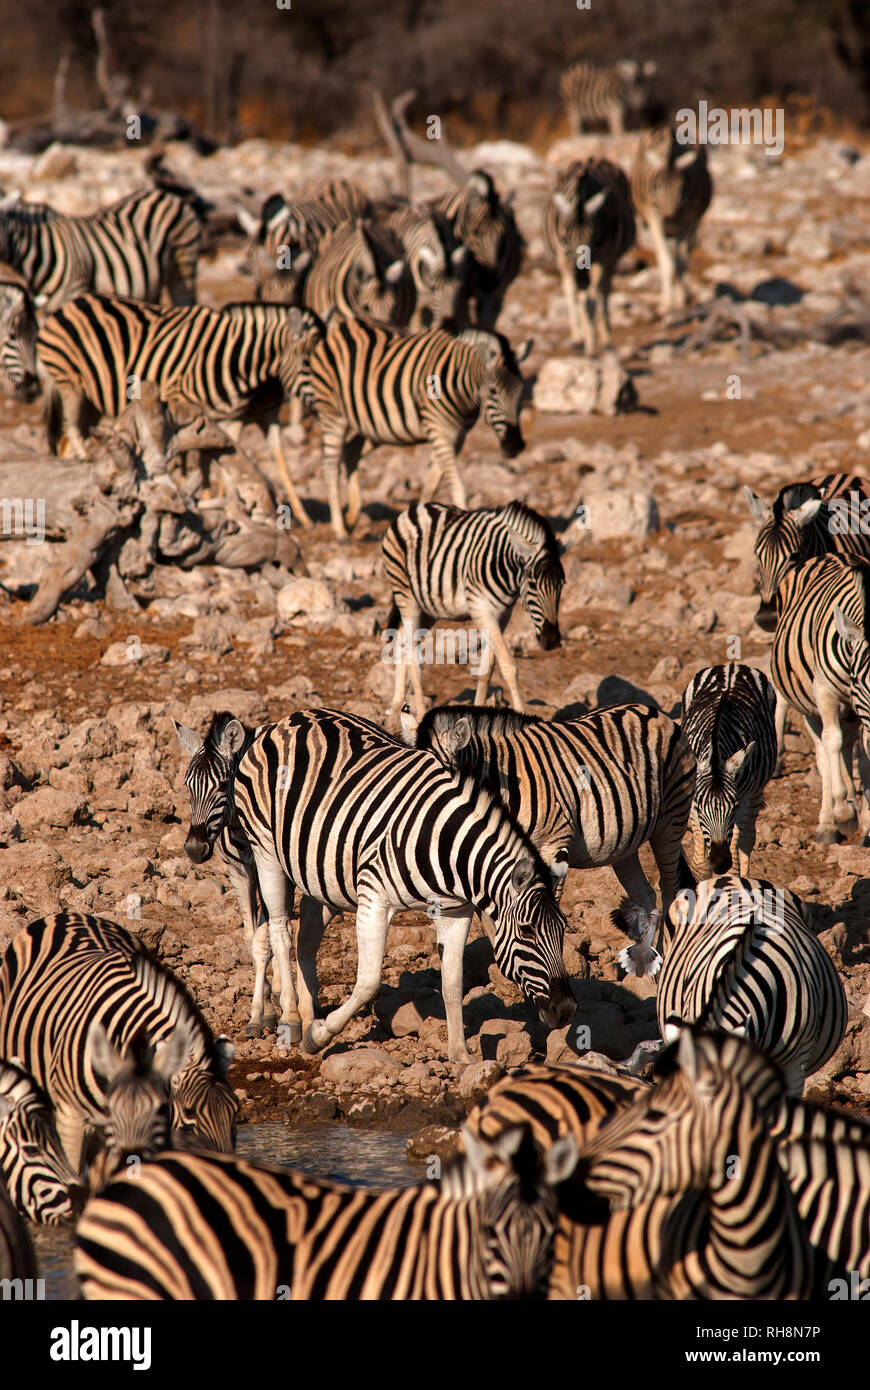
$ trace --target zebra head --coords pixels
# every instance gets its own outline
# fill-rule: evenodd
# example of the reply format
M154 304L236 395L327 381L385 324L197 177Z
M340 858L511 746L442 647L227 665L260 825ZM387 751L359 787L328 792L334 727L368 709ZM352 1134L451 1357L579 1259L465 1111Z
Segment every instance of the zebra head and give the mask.
M185 778L190 798L190 826L184 848L189 858L199 864L208 860L221 833L228 824L231 812L231 783L248 735L244 725L227 712L217 712L203 740L192 730L172 721L181 745L192 756Z
M225 1077L234 1056L234 1047L228 1037L221 1035L207 1051L208 1056L202 1060L190 1059L173 1079L171 1097L172 1148L177 1149L189 1148L233 1152L235 1145L236 1127L240 1106L234 1091Z
M562 645L558 619L560 597L565 581L565 574L560 559L558 546L553 537L547 535L539 542L532 541L512 527L508 533L511 550L521 564L520 599L535 628L539 646L544 650L551 650Z
M494 896L495 908L492 915L495 924L494 949L496 963L502 974L521 989L548 1029L560 1028L568 1024L577 1009L563 961L563 945L566 922L554 897L552 876L538 856L529 847L515 861L508 877Z
M7 1187L15 1207L34 1222L55 1225L72 1219L83 1204L84 1191L64 1152L56 1129L51 1106L30 1075L14 1062L0 1062L0 1178Z
M801 484L783 489L771 507L748 488L744 488L751 514L760 527L754 546L756 561L756 586L761 601L753 619L762 630L773 633L777 624L777 593L787 574L812 556L824 552L815 522L823 503L820 491L814 484Z
M104 1109L103 1141L110 1158L110 1171L119 1169L128 1157L146 1157L170 1146L170 1090L173 1078L185 1063L192 1041L191 1029L186 1022L179 1023L168 1038L155 1046L145 1028L138 1029L123 1049L115 1046L100 1020L94 1020L88 1032L87 1045L95 1071L104 1079Z
M850 681L850 705L860 723L862 740L865 752L870 758L870 645L867 633L850 621L838 605L834 605L834 615L836 630L845 648Z
M721 763L709 749L697 757L695 788L692 810L704 844L705 856L713 873L725 873L732 868L731 844L734 832L742 781L741 772L751 758L755 748L754 739Z
M546 1299L553 1260L553 1244L558 1221L558 1200L555 1188L570 1178L577 1161L577 1145L572 1135L564 1136L542 1155L528 1126L520 1125L504 1130L495 1139L485 1139L463 1126L465 1181L480 1193L478 1201L480 1232L476 1258L481 1262L482 1297L495 1300ZM445 1172L444 1187L447 1191L452 1175Z
M480 411L483 418L496 435L504 458L513 458L523 451L525 444L519 425L519 418L524 386L519 370L520 363L527 357L532 347L532 340L526 340L515 355L504 335L473 328L462 331L459 338L470 345L484 368L480 389Z
M31 402L41 392L36 353L38 328L32 300L27 282L7 264L0 264L0 366L17 400Z
M258 302L297 306L301 306L304 284L313 259L310 251L283 245L275 251L269 251L263 245L255 244L249 249L246 266L255 281L255 294Z

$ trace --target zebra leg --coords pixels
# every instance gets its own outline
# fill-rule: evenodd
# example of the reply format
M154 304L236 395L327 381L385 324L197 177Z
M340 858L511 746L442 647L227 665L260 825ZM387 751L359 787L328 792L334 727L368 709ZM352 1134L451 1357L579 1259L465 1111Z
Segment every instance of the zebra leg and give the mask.
M448 1060L453 1063L470 1063L473 1059L467 1048L464 1031L462 1007L463 991L463 958L464 950L473 917L473 910L464 907L459 909L441 909L440 915L435 918L436 936L441 962L442 990L446 1013L448 1037Z
M292 513L302 526L309 528L312 524L295 487L283 450L281 440L281 431L279 422L275 420L268 425L267 437Z
M736 817L737 835L737 858L739 874L744 877L748 877L750 873L750 857L754 848L756 839L756 822L763 800L763 788L758 788L748 794L746 799L738 808Z
M358 465L365 441L360 435L348 441L345 445L343 452L343 463L346 471L347 481L347 503L346 524L349 529L353 529L359 517L361 510L361 500L359 470Z
M339 494L339 471L347 429L345 421L323 421L322 426L322 442L321 465L330 511L330 518L335 536L340 541L347 541L349 537L345 526Z
M358 959L356 983L348 999L322 1019L314 1019L303 1038L302 1051L309 1054L319 1052L342 1031L355 1013L375 997L380 987L387 934L394 912L377 884L361 888L356 920Z
M578 289L574 267L566 256L562 261L560 267L560 276L567 308L572 346L581 346L584 336L578 303Z
M784 772L784 743L789 704L781 694L777 691L775 718L777 759L773 777L781 777Z
M297 1005L291 961L291 937L288 923L293 901L293 890L285 872L273 855L257 847L254 853L258 881L268 920L266 928L260 927L255 933L256 966L255 993L251 1022L255 1023L255 1010L261 1022L263 1014L266 954L260 933L267 931L268 943L277 965L280 982L280 998L282 1009L278 1024L288 1026L290 1043L298 1043L302 1036L301 1021Z
M671 310L673 302L673 292L674 268L662 222L657 213L649 213L646 220L657 261L661 280L660 297L660 313L664 315Z
M303 1031L303 1035L313 1023L318 1003L317 953L329 922L335 914L331 908L303 894L300 906L300 914L296 948L297 966L297 996Z
M609 297L611 286L611 278L609 270L601 265L593 265L591 271L591 281L596 301L596 312L601 340L605 348L611 348L612 340L609 313Z
M821 720L815 715L805 717L804 722L812 742L821 783L821 807L815 837L818 842L828 844L837 844L841 838L835 824L833 815L830 770L828 755L821 738Z
M674 266L673 307L678 308L684 308L688 301L688 291L686 281L686 275L688 259L685 242L675 237L672 242L672 257Z
M523 705L519 692L517 680L517 665L504 638L501 625L495 619L490 609L470 605L472 621L477 622L488 635L489 649L498 665L500 672L510 695L513 708L519 712L523 712ZM505 622L510 618L508 612Z
M624 114L621 102L615 102L608 109L607 117L609 128L611 135L620 135L624 134Z
M821 739L828 757L830 781L834 820L841 831L847 834L857 829L857 817L854 788L852 784L851 773L844 761L844 741L839 710L839 699L835 692L825 686L817 685L814 680L814 696L822 724Z
M62 1104L57 1106L55 1113L55 1120L57 1131L68 1160L75 1173L81 1173L85 1137L87 1125L80 1112Z
M254 945L256 935L259 925L259 905L256 879L252 860L250 868L226 858L225 865L228 877L237 897L242 915L244 936L249 956L255 968L255 979L257 966ZM265 976L265 971L271 957L271 950L268 943L268 930L264 923L262 941L266 942L266 956L263 968L263 979L262 996L258 995L255 985L254 998L262 997L263 1005L260 1017L255 1022L252 1011L250 1026L259 1030L245 1035L261 1037L264 1027L274 1027L277 1017L269 983Z
M245 1037L262 1037L264 1029L265 1009L266 971L268 964L272 957L268 923L264 921L256 926L252 934L251 947L251 956L254 968L254 982L249 1023L245 1030ZM271 1006L274 1022L274 1005Z
M860 780L863 794L859 812L859 822L863 837L861 842L865 846L870 845L870 759L865 748L863 737L858 736L858 760Z
M410 665L412 682L417 718L421 719L425 711L425 703L419 666L414 659L414 632L420 625L422 616L418 607L410 594L403 594L404 604L400 609L401 628L396 645L398 649L395 654L396 668L393 699L387 717L397 718L404 699L408 666Z
M431 438L432 452L430 463L421 496L423 502L432 501L443 480L449 484L452 505L465 509L467 505L467 496L464 484L458 472L456 456L452 443L435 438Z
M484 705L488 695L491 676L495 658L495 652L491 642L488 642L483 665L479 665L479 672L474 699L476 705Z
M659 885L663 914L667 913L681 887L680 862L683 854L682 847L682 837L673 826L664 825L649 837L649 844L659 871L660 883ZM634 856L639 870L639 860ZM693 837L693 856L695 842ZM614 870L619 875L615 865Z
M648 912L656 907L656 896L642 869L638 855L634 853L611 865L627 897L633 902L641 906Z

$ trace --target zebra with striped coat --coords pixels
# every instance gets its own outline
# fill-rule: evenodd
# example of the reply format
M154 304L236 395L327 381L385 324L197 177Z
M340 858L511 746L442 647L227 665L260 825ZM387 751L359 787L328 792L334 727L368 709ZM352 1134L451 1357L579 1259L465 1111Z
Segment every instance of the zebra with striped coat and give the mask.
M375 207L376 217L400 238L414 280L416 304L410 325L413 331L421 331L448 323L463 327L467 321L467 296L471 257L467 247L456 238L445 215L433 208L414 205L400 197L381 200Z
M806 1076L817 1070L833 1055L845 1035L847 1008L845 993L835 965L814 934L807 907L795 895L764 880L726 874L701 882L695 892L680 892L669 910L670 936L659 981L657 1005L658 1024L665 1042L674 1040L684 1022L735 1033L760 1046L782 1068L789 1091L799 1096Z
M822 787L822 797L816 839L822 843L831 844L858 828L859 816L852 779L852 758L856 743L863 794L859 820L870 837L870 634L867 592L870 564L865 559L830 557L809 560L800 568L789 572L778 591L779 616L771 654L771 677L781 699L802 714L814 748Z
M429 202L431 207L445 216L455 237L468 248L472 261L469 271L469 297L475 324L482 329L494 330L508 286L519 276L525 244L510 205L512 195L505 199L501 198L490 175L482 169L475 169L459 189Z
M175 306L194 304L196 271L201 239L201 223L188 201L161 189L146 189L128 196L106 208L85 217L66 216L42 204L23 204L14 194L0 200L0 259L21 272L34 298L38 297L49 313L74 296L87 292L158 302L164 289Z
M470 429L481 415L496 435L504 458L515 458L525 447L518 420L524 386L518 368L532 346L526 342L515 355L503 336L467 329L457 338L440 329L401 336L384 327L357 320L334 319L307 359L308 377L322 431L322 466L334 533L340 541L348 538L339 495L339 466L347 472L347 527L354 527L361 509L358 464L365 443L405 445L428 442L433 452L422 498L430 501L443 481L449 486L454 506L466 506L466 491L456 465L457 456Z
M732 865L732 840L736 839L739 873L748 875L756 834L756 823L766 785L773 774L777 758L776 691L763 672L739 662L706 668L696 673L682 694L681 729L696 758L696 779L690 821L694 839L696 870L704 877L729 870Z
M294 263L299 255L307 252L313 259L325 238L344 222L372 217L372 204L365 190L345 179L326 177L305 186L299 195L288 201L280 194L271 195L262 205L259 217L254 217L245 209L238 209L237 216L242 229L251 237L253 246L261 246L275 258L283 247Z
M659 869L662 900L666 909L681 886L694 882L680 848L691 805L695 760L677 725L662 713L639 704L597 709L579 718L551 722L527 715L461 705L431 709L417 728L417 747L429 748L459 773L471 773L500 796L546 862L555 867L593 868L609 864L630 897L654 909L656 897L641 868L637 850L648 840Z
M41 390L36 352L38 326L34 312L32 299L26 280L9 265L0 264L0 369L15 398L26 403L34 400Z
M14 936L0 968L0 1054L19 1057L51 1101L62 1145L74 1170L81 1171L86 1136L92 1131L103 1132L114 1154L147 1152L154 1142L168 1141L170 1123L173 1143L232 1149L238 1103L224 1076L234 1053L228 1038L215 1039L182 984L130 933L108 920L64 912L32 923Z
M679 142L675 130L661 128L649 132L641 138L631 172L631 195L636 213L646 223L656 256L661 280L660 310L662 314L685 306L687 299L685 279L689 252L695 241L699 224L712 199L712 181L708 170L705 145L687 147Z
M553 876L496 795L468 778L457 777L431 754L411 749L367 720L329 710L300 711L260 735L239 762L231 789L240 829L252 847L261 894L268 914L270 944L281 974L282 1023L297 1022L286 905L288 880L304 894L299 930L306 925L306 901L315 908L307 949L315 953L327 921L338 912L355 908L358 954L357 979L349 999L322 1019L313 1020L311 999L302 998L303 1049L321 1051L378 992L389 923L397 911L424 907L433 921L440 951L450 1062L469 1062L462 1021L462 964L464 947L475 910L493 921L495 958L501 972L520 988L550 1029L568 1023L575 1007L561 954L565 922L553 894ZM265 957L256 961L255 1005L261 1012Z
M533 622L540 647L547 652L561 643L558 621L559 601L565 579L561 558L578 532L570 531L568 544L559 545L546 519L518 501L503 507L465 511L433 503L414 504L394 520L385 536L382 548L386 575L393 592L395 606L387 625L395 642L396 681L389 717L396 718L404 700L408 664L410 668L418 720L424 716L425 706L419 662L414 659L414 639L422 624L441 618L470 620L487 638L474 701L483 705L496 659L515 709L522 711L514 658L502 636L518 599Z
M611 134L624 134L626 113L640 111L646 99L649 82L656 72L656 64L651 61L640 63L633 60L625 60L603 67L584 60L574 63L560 75L559 91L568 113L574 135L582 134L586 123L607 123Z
M554 191L544 209L543 224L544 242L559 271L567 306L572 345L583 346L588 356L596 351L595 315L603 344L610 347L609 297L613 273L619 260L635 242L635 224L628 181L620 168L605 159L577 160L559 172Z
M36 1281L38 1273L36 1255L30 1234L24 1221L9 1196L0 1177L0 1280L21 1280Z
M0 1061L0 1189L4 1188L18 1211L34 1222L55 1225L71 1220L80 1205L81 1187L61 1145L50 1104L31 1076L15 1062Z
M495 1083L469 1114L466 1121L466 1131L491 1141L504 1131L518 1125L528 1125L539 1148L546 1151L561 1137L571 1134L580 1150L613 1115L648 1092L649 1084L636 1078L603 1072L584 1065L549 1065L537 1064L519 1068Z
M85 1299L161 1300L378 1301L544 1299L549 1279L557 1214L557 1185L566 1181L576 1161L576 1146L569 1136L540 1156L526 1128L516 1128L491 1143L467 1135L465 1154L446 1168L442 1182L382 1190L354 1188L247 1159L172 1153L142 1166L136 1179L118 1179L88 1206L77 1227L75 1267Z

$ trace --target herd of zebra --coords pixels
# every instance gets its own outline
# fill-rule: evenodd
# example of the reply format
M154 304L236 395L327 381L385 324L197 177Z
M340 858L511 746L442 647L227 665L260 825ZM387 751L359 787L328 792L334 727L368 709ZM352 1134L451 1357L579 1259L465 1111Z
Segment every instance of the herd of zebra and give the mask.
M189 859L203 865L217 849L239 902L254 977L248 1038L276 1028L283 1045L321 1052L378 993L392 917L425 909L439 947L449 1063L471 1063L463 1019L463 953L475 912L489 934L497 967L549 1029L572 1028L578 1005L564 964L562 896L567 870L612 867L624 895L613 919L629 939L618 960L627 975L656 977L660 1049L645 1047L620 1072L536 1063L502 1078L467 1117L460 1154L437 1181L386 1191L348 1187L234 1155L239 1103L227 1076L234 1044L213 1034L184 985L126 927L69 911L30 923L11 940L0 973L0 1288L37 1273L25 1219L75 1223L76 1273L86 1299L826 1299L870 1278L870 1123L801 1099L805 1078L830 1060L846 1034L847 998L836 965L817 940L808 908L787 888L749 874L761 801L781 762L787 709L803 713L823 780L818 839L829 844L858 825L851 755L857 742L865 804L870 805L870 544L861 528L837 525L844 498L870 499L865 480L842 474L784 486L770 507L753 493L760 624L774 630L771 676L740 662L704 667L686 685L679 720L637 702L549 720L525 714L504 630L519 600L546 651L558 646L564 555L571 538L521 502L469 511L455 458L480 413L510 458L521 450L522 357L495 328L505 292L520 271L524 246L509 203L482 169L455 192L428 205L369 195L341 179L266 201L258 219L241 215L260 299L215 310L194 303L200 214L184 195L156 187L81 220L5 198L0 212L0 356L22 398L46 393L50 435L87 457L82 409L118 415L134 379L154 380L172 412L205 411L239 429L253 419L267 432L294 515L309 522L280 449L279 410L316 413L333 531L343 539L362 509L357 469L365 444L430 442L433 457L421 500L394 519L382 545L400 651L388 728L351 713L315 707L253 729L221 710L204 733L174 724L188 758ZM561 172L543 214L543 238L564 282L572 341L590 353L609 340L609 283L643 216L660 262L663 310L682 302L686 253L712 193L703 147L684 149L669 128L642 135L630 178L608 159L579 160ZM427 708L413 637L439 619L472 620L488 639L474 704ZM604 118L618 131L643 73L636 63L603 74L581 63L562 82L578 120ZM348 910L356 914L357 978L347 1000L324 1015L318 1005L317 952L330 920ZM496 660L513 709L485 705ZM647 845L659 871L658 897L639 861ZM594 1029L576 1029L578 1052L595 1048ZM454 505L430 500L445 483ZM415 708L403 702L409 671Z

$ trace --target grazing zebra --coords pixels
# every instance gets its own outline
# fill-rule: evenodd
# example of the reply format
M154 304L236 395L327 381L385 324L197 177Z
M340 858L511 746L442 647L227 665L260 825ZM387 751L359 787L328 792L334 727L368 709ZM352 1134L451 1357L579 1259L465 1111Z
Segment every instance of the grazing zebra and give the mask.
M518 501L503 507L465 511L433 503L414 504L393 521L383 540L384 567L396 604L387 625L396 638L396 678L390 717L397 717L405 696L407 662L410 666L418 719L423 718L425 707L420 666L413 654L415 635L436 618L470 620L487 636L474 700L483 705L496 659L516 710L522 710L514 659L502 635L518 598L532 621L542 650L551 650L561 644L558 620L559 601L565 578L561 557L569 545L560 546L545 518ZM578 531L569 532L569 544Z
M802 714L814 748L823 791L816 840L830 845L857 828L858 818L851 772L854 744L858 744L859 769L864 791L860 817L866 831L870 806L870 657L867 592L870 565L862 559L830 557L809 560L799 569L790 571L780 587L778 597L780 612L771 654L771 678L782 700Z
M783 1069L789 1091L800 1095L806 1075L818 1069L833 1055L845 1035L847 1012L845 993L834 963L814 935L807 907L795 895L764 880L726 874L700 882L696 891L680 892L669 909L670 938L660 976L657 997L657 1018L664 1041L672 1041L684 1022L735 1033L759 1045Z
M3 1182L0 1177L0 1280L36 1281L38 1272L36 1256L30 1235L24 1221L9 1197Z
M0 1061L0 1188L4 1187L17 1210L35 1222L54 1225L71 1220L78 1206L82 1189L61 1145L50 1104L29 1074L15 1063Z
M650 60L642 64L632 60L624 60L602 68L588 61L575 62L560 75L559 91L568 113L573 134L583 134L584 123L606 122L611 134L624 134L627 111L639 111L645 102L649 81L656 73L656 64Z
M777 759L776 691L763 672L744 664L731 663L706 668L696 673L682 695L681 728L696 757L696 779L690 821L694 839L696 870L705 878L732 868L732 841L736 835L739 872L748 876L756 835L756 823L766 785L773 774Z
M237 438L246 419L255 419L268 434L295 516L308 521L281 451L277 413L284 399L306 393L306 354L321 331L317 319L294 308L252 304L227 306L220 311L200 306L163 311L134 301L86 295L70 302L43 323L38 340L39 357L48 375L49 447L56 451L64 421L72 449L81 458L87 457L80 427L81 410L86 403L102 414L119 415L136 380L152 380L171 409L185 403L227 422L229 432Z
M580 1150L614 1113L633 1102L648 1091L648 1084L635 1078L602 1072L582 1065L556 1066L539 1064L523 1067L498 1081L468 1115L465 1127L473 1134L491 1141L512 1126L527 1124L538 1147L546 1151L562 1136L571 1134Z
M684 280L689 251L694 243L698 226L712 199L712 182L708 171L705 145L685 147L677 139L675 132L665 127L648 132L641 139L631 173L631 193L635 211L646 223L657 259L661 280L661 314L685 305L687 296Z
M604 1226L561 1225L555 1244L554 1292L574 1299L579 1285L594 1299L805 1299L812 1289L813 1263L809 1243L769 1131L782 1095L782 1077L762 1052L739 1039L683 1027L676 1043L656 1060L656 1083L632 1104L617 1111L582 1148L574 1180L609 1200L614 1212Z
M126 1135L131 1125L137 1132L137 1153L144 1125L151 1125L158 1142L165 1132L164 1093L168 1092L173 1144L232 1149L238 1103L224 1076L234 1053L227 1038L215 1039L182 984L126 930L104 919L66 912L34 922L17 933L8 947L0 972L0 1054L20 1058L54 1106L57 1129L72 1168L81 1171L86 1132L102 1130L117 1152L131 1149Z
M333 529L338 540L348 539L339 496L339 464L346 468L348 501L347 526L353 528L362 508L357 467L364 443L406 445L428 441L433 452L423 492L423 501L431 500L442 481L448 483L455 506L466 506L466 492L455 463L465 437L480 415L497 436L503 456L513 458L525 448L518 420L523 387L518 367L532 346L527 342L515 355L503 336L469 329L457 338L440 329L400 337L386 328L357 320L334 319L307 358L309 383L322 429L322 465Z
M450 1062L469 1061L462 1023L462 963L464 947L475 909L494 923L494 955L500 971L521 989L549 1028L565 1025L576 1010L561 955L565 922L553 894L553 877L497 796L471 779L457 777L430 754L412 749L367 720L329 710L309 710L296 713L258 736L237 766L231 793L240 829L252 847L260 889L268 913L270 943L281 973L283 1022L299 1021L292 981L286 899L288 879L319 909L307 916L303 897L300 931L311 923L305 950L314 954L329 918L342 910L355 908L358 955L357 979L349 999L322 1019L312 1020L312 1000L302 997L303 1049L313 1052L324 1048L379 990L388 925L397 911L424 907L433 921L440 951ZM261 1013L265 959L256 961L255 1008Z
M524 1126L510 1130L490 1143L468 1134L465 1154L446 1168L442 1182L382 1190L355 1188L243 1158L171 1153L143 1165L136 1179L118 1179L88 1205L77 1227L75 1267L85 1299L164 1300L377 1301L545 1299L558 1212L556 1186L565 1182L576 1161L576 1143L568 1136L541 1156Z
M0 259L18 270L26 280L33 298L39 296L47 311L53 311L65 301L86 292L157 302L164 288L175 306L194 304L197 261L200 248L201 224L189 202L162 189L147 189L128 196L85 218L63 215L44 205L21 203L14 194L0 201Z
M457 240L445 215L433 208L414 205L400 198L381 200L375 207L376 217L399 237L414 280L416 304L410 325L414 332L436 327L448 322L459 327L467 322L467 284L471 258L467 247Z
M463 705L430 709L417 730L417 747L429 748L459 773L472 773L502 799L548 865L581 868L611 865L622 887L649 910L655 907L655 895L641 868L637 850L648 840L659 869L662 899L666 909L681 886L694 883L680 847L687 823L694 780L694 758L677 725L665 715L646 706L630 704L596 710L578 718L550 722L536 717Z
M744 488L751 514L760 527L754 546L756 562L756 586L761 600L753 619L763 631L774 632L777 620L777 592L789 571L800 567L806 560L834 553L846 558L853 555L870 559L870 531L862 531L860 526L862 502L870 506L870 482L856 474L840 473L820 476L807 481L785 485L770 506L748 488ZM857 506L859 525L852 524L852 514Z
M31 402L40 393L36 349L38 328L29 289L23 277L10 266L0 263L0 368L16 399L23 402Z
M245 941L252 963L256 958L254 942L257 935L260 950L271 956L268 940L268 925L262 913L251 847L240 833L229 798L238 762L259 734L272 726L267 724L251 730L227 712L216 712L204 737L172 720L179 741L191 758L185 778L190 798L190 828L183 848L193 863L200 864L209 860L216 843L242 912ZM261 1037L264 1027L274 1027L277 1017L268 980L264 989L264 1010L261 1018L252 1017L245 1031L245 1037ZM312 959L313 979L309 986L313 1000L317 1000L316 961Z
M470 174L462 187L430 202L430 206L445 216L455 237L467 247L472 259L469 275L469 301L474 307L474 322L482 329L494 329L507 288L519 275L525 243L517 225L510 203L511 197L502 201L490 175L480 168Z
M628 181L621 169L603 158L574 161L559 173L556 186L544 210L543 225L544 242L559 271L567 305L572 345L583 345L587 354L593 356L596 346L593 313L597 313L603 344L610 347L609 296L612 277L619 260L635 242L635 222Z

